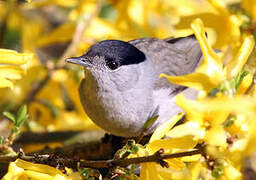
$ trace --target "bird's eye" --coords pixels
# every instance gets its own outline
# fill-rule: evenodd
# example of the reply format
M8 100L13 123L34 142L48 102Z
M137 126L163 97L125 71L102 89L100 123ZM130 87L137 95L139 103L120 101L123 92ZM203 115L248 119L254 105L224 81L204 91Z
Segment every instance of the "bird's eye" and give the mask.
M119 67L119 63L114 61L115 60L110 60L108 61L107 61L106 65L107 65L109 69L114 70L118 68Z

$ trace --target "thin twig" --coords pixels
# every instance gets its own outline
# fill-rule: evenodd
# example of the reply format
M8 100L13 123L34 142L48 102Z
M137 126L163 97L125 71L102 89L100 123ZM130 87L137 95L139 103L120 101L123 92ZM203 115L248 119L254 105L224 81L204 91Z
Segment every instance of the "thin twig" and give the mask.
M43 88L48 82L51 78L52 74L56 71L53 69L52 70L48 70L48 72L46 76L45 75L44 79L39 82L37 82L33 84L31 89L30 91L24 100L22 104L28 104L33 101L36 96Z
M168 154L164 154L160 153L160 150L153 154L154 155L140 157L125 159L114 159L108 160L92 161L82 160L78 158L65 158L59 157L52 155L39 155L29 156L25 155L21 156L0 156L0 161L1 163L5 163L14 161L19 158L20 159L27 161L45 164L55 167L59 164L63 164L67 167L75 169L77 168L78 162L80 167L91 168L110 168L116 166L125 167L131 164L136 164L150 162L154 162L158 163L162 160L167 159L178 158L188 156L190 156L203 153L198 148L197 150Z

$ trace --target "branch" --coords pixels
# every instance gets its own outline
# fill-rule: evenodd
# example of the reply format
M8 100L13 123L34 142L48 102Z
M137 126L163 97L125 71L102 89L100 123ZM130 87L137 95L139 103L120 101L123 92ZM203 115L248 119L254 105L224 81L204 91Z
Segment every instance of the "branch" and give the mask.
M160 149L160 150L153 154L154 155L125 159L115 159L107 160L95 161L79 160L81 159L75 157L73 158L66 158L58 157L54 155L40 155L28 156L24 155L12 156L6 156L0 157L0 163L5 163L14 161L19 158L20 159L27 161L34 162L42 164L46 164L51 166L56 167L60 165L68 167L73 169L77 169L78 165L78 163L80 167L89 168L110 168L114 166L116 166L125 167L131 164L136 164L149 162L153 162L160 163L165 159L179 158L181 157L190 156L202 153L200 149L184 152L175 153L169 154L163 154L163 149Z
M48 82L51 78L52 74L56 71L53 69L49 70L48 70L47 74L44 79L39 82L34 82L36 83L32 84L32 87L30 91L26 97L23 101L22 105L23 104L28 104L33 101L35 97L42 89Z
M15 143L29 144L34 143L42 143L57 142L64 141L79 134L83 133L83 131L74 131L70 130L72 131L64 131L46 132L33 132L29 131L29 132L20 133L18 137L15 139Z
M81 135L79 140L74 140L74 141L70 139L69 142L64 143L65 145L61 147L53 148L55 149L48 148L42 149L44 150L29 153L28 155L39 154L53 154L58 156L59 157L71 158L75 156L84 158L85 159L90 160L111 159L114 155L117 150L121 148L125 145L127 140L123 138L106 134L105 135L105 136L93 133L83 132L82 138Z

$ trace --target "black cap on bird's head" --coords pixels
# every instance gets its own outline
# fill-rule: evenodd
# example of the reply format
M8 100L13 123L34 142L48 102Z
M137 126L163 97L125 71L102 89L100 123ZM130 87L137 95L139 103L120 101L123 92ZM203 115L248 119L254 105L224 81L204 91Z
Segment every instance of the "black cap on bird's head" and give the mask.
M89 68L98 63L96 62L97 58L103 58L105 62L104 62L107 67L111 70L114 70L123 65L137 64L142 62L146 60L145 54L134 46L126 42L118 40L106 40L97 43L90 47L87 53L79 57L72 58L68 58L66 61L70 63L72 63L87 67Z

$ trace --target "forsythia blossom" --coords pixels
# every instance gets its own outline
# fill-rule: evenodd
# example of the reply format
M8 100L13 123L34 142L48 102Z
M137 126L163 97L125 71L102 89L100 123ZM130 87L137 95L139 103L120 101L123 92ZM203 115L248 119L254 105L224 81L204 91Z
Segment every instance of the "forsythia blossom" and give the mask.
M4 49L0 49L0 88L9 87L13 88L13 80L21 79L23 74L24 74L24 69L23 71L22 65L26 64L32 57L32 54L26 53L19 53L13 50Z
M256 87L254 83L256 68L255 62L256 6L256 0L140 0L81 0L52 0L34 1L26 0L27 4L20 1L0 1L0 22L6 22L7 40L9 34L14 33L19 39L20 43L16 43L13 49L21 49L23 53L19 53L13 50L0 49L0 108L9 105L19 105L29 94L33 85L44 79L63 55L63 50L72 51L76 55L80 55L90 47L95 42L106 39L118 39L126 41L142 37L152 37L161 38L186 36L194 33L201 47L204 59L195 72L184 76L169 76L161 73L161 78L167 78L170 82L198 90L198 98L194 100L187 99L182 93L176 97L176 102L184 111L157 128L148 143L144 146L140 145L138 151L127 158L147 156L151 155L164 148L164 154L176 153L190 151L201 147L204 153L191 156L163 160L168 163L169 168L163 167L157 162L141 163L140 179L144 180L171 179L236 179L242 179L247 165L245 160L249 159L254 155L256 148ZM83 75L81 70L74 66L69 66L64 68L56 69L50 79L35 96L28 106L30 118L27 125L33 131L77 130L98 129L84 112L79 100L78 91L79 83ZM66 180L81 179L80 175L69 170L66 175L54 168L46 165L31 163L19 159L9 164L8 172L2 180L39 179L62 179ZM76 33L80 33L80 40L75 49L66 46L77 41ZM34 151L33 147L23 146L24 151ZM184 123L177 123L184 115ZM27 68L24 74L25 63Z
M8 173L4 176L2 180L13 180L32 179L39 179L44 180L42 179L49 180L82 180L82 179L79 174L80 173L73 173L72 171L67 175L64 174L60 171L52 167L46 165L40 164L36 164L17 159L16 161L9 164L9 169Z
M204 61L198 68L195 73L178 77L171 77L163 74L162 77L166 77L171 82L197 89L199 90L199 96L197 101L189 100L185 98L182 94L176 97L176 103L186 111L186 122L176 127L165 135L169 137L174 138L178 137L185 132L189 132L200 140L206 143L206 149L210 156L216 164L213 167L212 174L215 176L222 176L231 179L241 179L241 165L243 157L243 153L247 150L249 141L253 138L252 134L255 130L254 115L255 117L255 97L250 97L244 94L250 86L252 82L252 76L250 72L246 73L241 72L251 53L254 47L254 40L252 36L246 36L238 52L228 63L224 64L223 53L222 55L215 53L208 43L205 34L204 28L201 20L197 19L191 25L201 47L204 57ZM207 171L207 163L202 163L195 166L200 169L196 177L202 176L203 171ZM205 173L204 177L208 177ZM206 169L202 170L204 166Z

